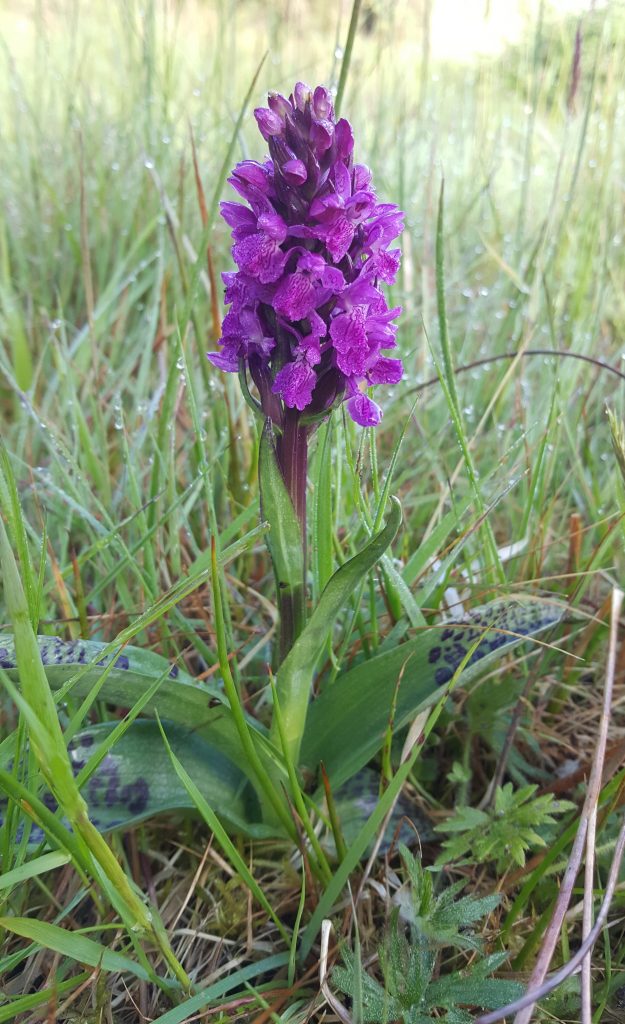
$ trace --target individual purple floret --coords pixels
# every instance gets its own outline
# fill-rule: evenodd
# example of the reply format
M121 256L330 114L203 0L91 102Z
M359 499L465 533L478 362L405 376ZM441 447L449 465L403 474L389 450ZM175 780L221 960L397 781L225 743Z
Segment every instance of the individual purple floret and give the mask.
M220 211L232 230L232 254L238 270L223 275L229 312L225 315L219 350L208 355L220 370L249 373L258 390L264 414L281 426L285 406L314 420L345 399L352 418L362 426L375 426L383 416L380 407L362 390L366 385L397 384L403 373L401 361L381 353L396 346L396 319L402 308L390 308L379 285L394 283L400 262L400 249L390 247L403 228L403 213L393 204L378 203L367 167L353 163L353 132L346 119L335 119L331 96L325 88L297 84L290 99L271 92L267 107L255 110L257 124L268 145L270 157L264 164L246 159L236 167L228 181L246 203L223 202Z

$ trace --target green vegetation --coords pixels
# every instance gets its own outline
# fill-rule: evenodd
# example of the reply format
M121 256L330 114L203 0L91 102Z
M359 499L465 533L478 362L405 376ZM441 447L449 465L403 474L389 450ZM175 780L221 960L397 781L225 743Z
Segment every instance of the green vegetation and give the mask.
M331 5L96 2L0 12L1 37L0 446L0 1020L193 1020L305 1021L341 992L352 1020L468 1021L524 991L550 922L578 824L601 724L611 594L623 570L623 436L625 15L617 4L567 19L536 3L523 38L494 55L448 63L428 48L427 13L402 0L362 4L348 70L342 75L350 12ZM258 509L259 429L235 378L209 365L223 313L220 271L230 269L229 232L216 213L230 165L265 151L250 113L271 87L287 92L298 79L337 85L342 78L341 112L354 123L359 158L373 168L379 193L407 211L402 271L392 299L404 307L398 340L407 376L383 395L384 421L375 432L358 428L338 410L314 436L309 467L309 623L274 680L278 607L265 539L282 495L260 455L271 512ZM611 725L596 814L595 871L574 873L573 898L550 966L561 967L582 942L582 899L598 912L619 830L625 781L620 731ZM617 1020L625 975L620 886L592 959L592 1020ZM580 1020L586 982L576 975L541 1004L536 1019ZM454 676L436 689L434 650L456 643ZM315 699L303 725L285 701L314 682ZM481 661L473 661L481 629L497 630L502 642ZM340 939L318 981L326 918ZM622 699L623 675L617 648L613 704ZM272 707L298 723L295 738ZM366 862L378 837L381 856Z

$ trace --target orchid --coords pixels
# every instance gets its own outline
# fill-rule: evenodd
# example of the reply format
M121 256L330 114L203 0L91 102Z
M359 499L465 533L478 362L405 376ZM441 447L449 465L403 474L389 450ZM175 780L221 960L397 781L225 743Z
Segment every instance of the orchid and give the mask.
M403 228L403 215L396 205L378 202L369 168L353 162L353 130L345 118L335 119L331 95L327 89L298 83L289 99L276 93L269 94L268 107L255 110L256 121L269 149L269 158L263 163L247 160L235 167L229 182L245 203L222 202L221 214L232 230L232 255L238 271L223 274L229 311L225 316L219 350L208 355L219 370L248 373L258 390L262 412L281 430L292 409L308 424L345 400L352 420L363 426L375 426L383 416L380 407L361 389L402 379L402 360L389 358L382 351L395 348L399 306L390 309L380 285L394 283L400 263L400 249L390 247Z
M232 231L232 256L237 269L223 274L227 307L218 350L207 354L218 370L240 373L244 397L265 420L261 446L260 492L264 518L281 526L267 535L274 568L281 626L278 662L283 662L306 624L306 495L309 440L316 427L344 402L351 418L362 427L376 427L383 412L366 389L402 380L402 361L385 354L396 347L397 320L402 307L390 307L381 286L394 284L400 264L400 249L390 247L403 229L403 214L394 204L378 202L369 168L353 162L354 136L348 120L335 117L331 93L321 85L313 90L300 81L289 98L270 92L267 106L255 109L256 122L270 152L264 163L246 159L235 167L228 181L242 201L223 201L220 212Z

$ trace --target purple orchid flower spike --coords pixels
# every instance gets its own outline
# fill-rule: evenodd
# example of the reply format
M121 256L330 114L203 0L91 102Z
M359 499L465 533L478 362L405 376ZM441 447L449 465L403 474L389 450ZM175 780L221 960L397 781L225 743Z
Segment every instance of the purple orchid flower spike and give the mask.
M246 160L235 167L229 182L246 203L223 202L220 211L232 230L235 273L224 274L229 311L224 320L220 349L208 356L219 369L249 374L258 390L263 413L283 432L295 415L300 431L344 400L354 422L367 427L379 423L383 412L363 390L367 386L396 383L402 378L402 362L382 353L395 347L397 308L389 309L380 285L394 283L400 263L400 249L390 247L403 228L403 214L395 205L378 202L367 167L353 163L353 132L346 119L335 120L331 94L321 86L313 90L299 82L288 100L275 92L269 95L267 107L255 110L256 121L269 149L269 159L263 163Z
M270 93L267 107L255 110L256 122L269 148L269 158L263 163L247 160L235 167L228 181L244 202L223 202L220 212L232 231L235 272L224 273L226 312L219 349L208 357L219 369L240 374L246 399L265 419L258 460L263 518L282 527L266 535L274 566L281 623L279 657L281 663L303 629L306 619L306 494L308 441L317 424L343 401L352 420L365 427L379 424L383 410L366 394L367 387L399 382L403 371L401 360L384 353L396 347L396 322L400 307L389 308L381 285L394 283L400 263L400 250L391 246L403 228L403 214L395 205L378 202L367 167L353 163L354 135L346 119L336 120L330 92L298 83L289 98ZM249 391L250 378L258 394L258 402Z

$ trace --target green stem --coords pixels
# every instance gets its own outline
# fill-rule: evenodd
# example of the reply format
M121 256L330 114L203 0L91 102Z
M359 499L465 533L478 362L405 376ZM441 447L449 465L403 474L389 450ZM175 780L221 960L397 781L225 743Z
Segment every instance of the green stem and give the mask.
M214 537L211 541L211 558L213 599L218 657L224 688L242 747L253 771L255 779L276 817L282 824L289 836L297 842L297 832L284 801L279 794L278 789L261 760L251 733L251 728L246 720L230 667L225 633L223 609Z
M334 106L336 115L338 116L346 84L357 28L361 3L361 0L354 0L352 8L348 33L339 80Z
M289 777L291 794L302 824L316 857L318 873L327 884L332 879L332 872L314 829L305 805L295 766L291 757L282 717L275 683L272 678L271 685L273 700L273 711Z

